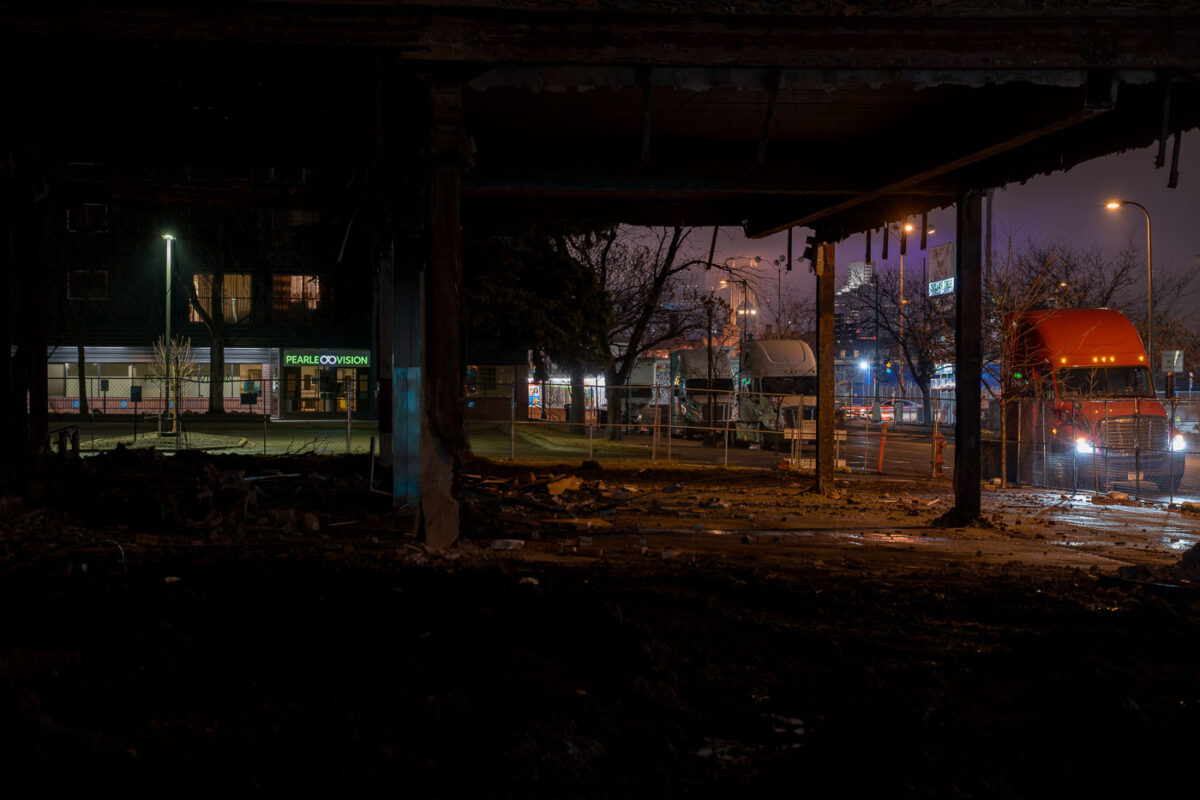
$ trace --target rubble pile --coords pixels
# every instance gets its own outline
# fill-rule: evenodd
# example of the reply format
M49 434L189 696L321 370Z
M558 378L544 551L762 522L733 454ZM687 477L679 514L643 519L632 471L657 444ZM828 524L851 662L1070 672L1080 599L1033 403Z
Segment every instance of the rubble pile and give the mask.
M463 477L464 536L539 539L553 534L706 531L746 531L833 528L850 521L857 525L878 519L907 526L932 520L946 505L939 489L936 496L876 493L873 486L860 485L851 493L849 481L841 481L829 495L815 494L811 480L775 471L749 470L686 471L670 467L602 472L559 465L546 472L482 462Z
M323 534L332 529L384 531L411 530L411 524L397 526L388 494L371 491L367 484L368 465L364 459L308 455L272 457L209 454L201 451L185 451L168 458L154 449L136 450L121 448L86 459L64 459L39 471L31 477L23 506L30 507L26 518L39 520L28 532L59 539L71 526L67 520L102 531L115 529L145 545L170 540L202 543Z

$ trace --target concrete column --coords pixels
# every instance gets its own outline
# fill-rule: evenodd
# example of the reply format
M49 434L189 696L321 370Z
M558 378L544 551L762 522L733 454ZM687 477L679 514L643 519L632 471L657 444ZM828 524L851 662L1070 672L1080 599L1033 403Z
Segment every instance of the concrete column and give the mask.
M395 378L393 370L393 340L396 334L395 313L398 298L394 284L395 242L396 224L393 215L397 182L395 158L401 153L420 148L406 148L398 141L389 142L389 138L399 141L401 132L390 128L387 111L401 102L390 102L392 92L397 91L382 64L377 64L375 76L374 121L374 153L368 173L370 192L368 254L373 277L373 355L369 379L371 388L370 413L378 422L379 441L378 445L379 461L385 467L392 467L393 393Z
M381 404L380 414L389 413L391 434L390 444L393 478L393 503L399 508L415 505L420 497L421 357L423 322L422 268L426 257L416 237L406 237L396 241L392 287L392 334L390 368L392 381L390 402L386 408Z
M977 518L981 508L981 415L982 339L981 321L982 291L981 284L982 250L981 193L967 190L960 195L957 206L956 323L956 404L954 482L955 506L948 516L954 524L964 524Z
M392 228L384 214L383 221L376 225L372 245L373 294L373 348L370 378L372 389L370 411L378 422L380 463L386 468L392 465L393 397L393 350L395 331L394 310L396 306Z
M828 495L834 488L834 415L835 391L834 346L835 247L833 243L819 242L816 249L817 310L817 425L816 492Z
M18 471L18 442L23 438L24 422L23 406L19 401L20 374L18 361L12 357L13 337L16 304L9 301L19 296L17 277L19 273L11 246L0 246L0 297L4 298L0 303L0 488L14 479ZM0 181L0 233L6 242L14 242L18 226L16 215L16 186L11 173L5 173L5 178Z

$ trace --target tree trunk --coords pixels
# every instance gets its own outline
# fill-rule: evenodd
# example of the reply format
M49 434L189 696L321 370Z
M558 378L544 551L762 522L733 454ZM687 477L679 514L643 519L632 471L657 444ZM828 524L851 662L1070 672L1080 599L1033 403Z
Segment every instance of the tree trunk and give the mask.
M933 421L933 400L930 386L930 382L927 378L924 382L918 381L918 386L922 396L922 419L918 421L931 425Z
M225 367L224 354L224 333L222 327L216 327L212 334L210 353L209 407L208 414L225 414L224 396Z
M81 341L77 343L77 360L78 374L77 378L79 401L79 414L86 415L89 411L89 405L87 387L87 377L85 373L85 347Z
M621 439L621 424L624 402L624 393L626 389L626 380L621 378L620 374L610 371L606 376L606 386L605 390L608 412L605 436L608 440L617 441Z
M210 356L208 414L225 414L224 397L224 343L225 339L223 307L223 282L224 274L223 267L218 265L212 277L211 293Z
M582 367L576 365L571 371L570 413L568 421L572 423L570 429L571 433L583 433L583 424L586 419L586 397L584 385L584 371Z
M1008 397L1002 392L1000 400L1000 474L1001 488L1007 488L1007 470L1008 436L1007 413Z

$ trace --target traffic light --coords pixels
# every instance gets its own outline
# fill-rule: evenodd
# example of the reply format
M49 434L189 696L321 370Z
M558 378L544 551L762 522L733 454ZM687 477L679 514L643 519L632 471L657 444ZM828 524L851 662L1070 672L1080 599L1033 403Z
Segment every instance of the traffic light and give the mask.
M892 361L887 361L885 367L886 365L886 373L890 375L891 373L892 375Z

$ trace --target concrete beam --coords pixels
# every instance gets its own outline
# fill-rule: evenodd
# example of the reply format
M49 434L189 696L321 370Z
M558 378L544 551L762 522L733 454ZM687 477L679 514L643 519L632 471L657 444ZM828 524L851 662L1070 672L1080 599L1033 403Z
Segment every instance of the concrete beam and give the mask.
M819 69L916 69L1020 70L1034 64L1043 70L1108 66L1136 69L1200 66L1200 14L1184 12L1180 4L1137 11L1122 6L1120 14L1064 14L1031 12L1024 3L1019 14L988 13L859 15L731 13L721 5L700 14L607 13L526 5L511 9L437 8L374 4L325 3L291 4L286 14L264 3L226 3L213 7L149 8L72 6L69 14L51 4L6 7L0 13L0 33L19 39L74 41L84 38L129 41L216 42L265 45L389 48L398 60L420 63L638 65L648 64L721 67L740 65Z

